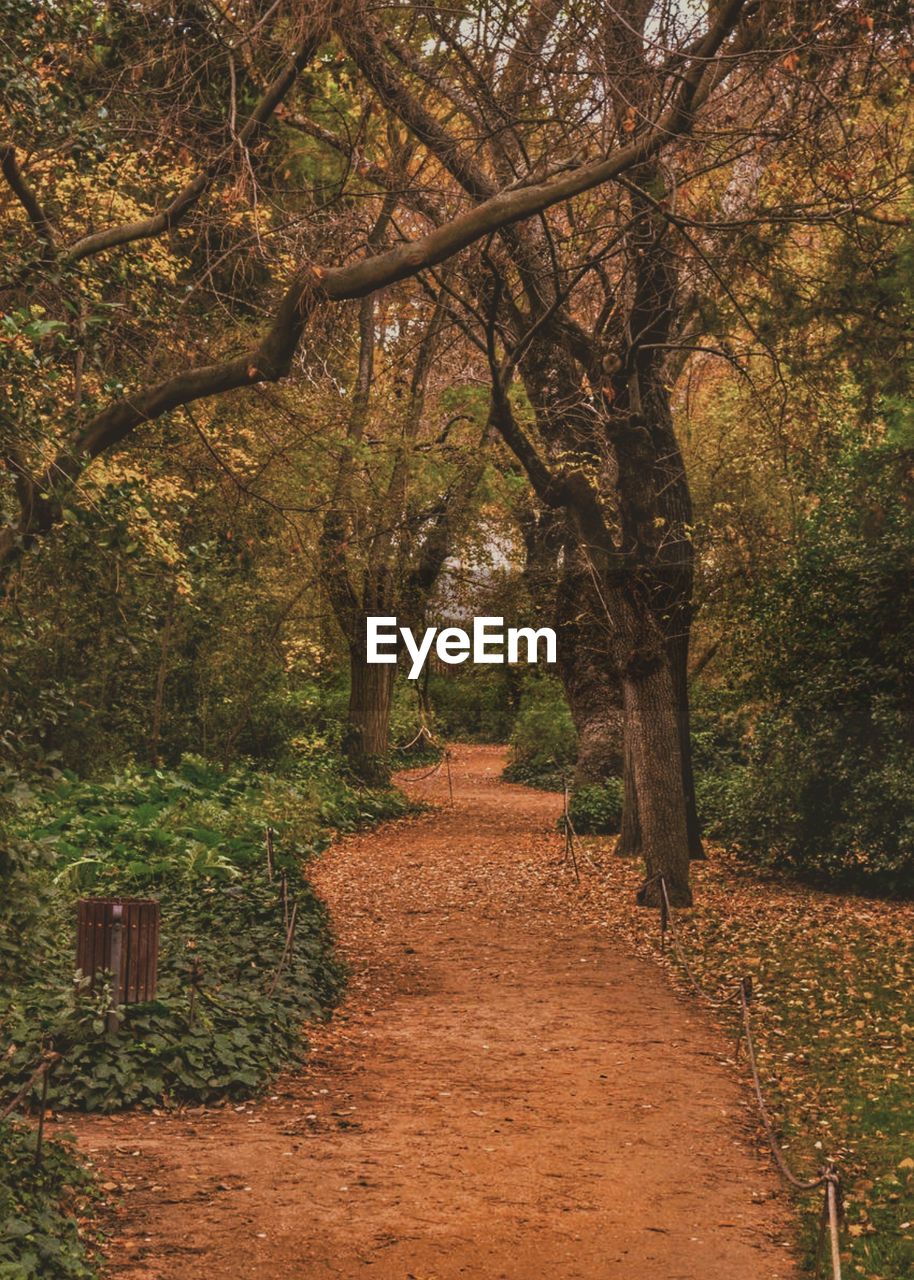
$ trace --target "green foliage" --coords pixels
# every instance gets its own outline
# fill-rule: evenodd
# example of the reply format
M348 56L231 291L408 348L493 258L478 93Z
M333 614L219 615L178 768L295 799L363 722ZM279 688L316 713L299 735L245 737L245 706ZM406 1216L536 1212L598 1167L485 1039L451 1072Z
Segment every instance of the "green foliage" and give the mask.
M87 1259L85 1243L80 1237L76 1219L92 1196L91 1177L66 1144L59 1141L45 1141L40 1168L35 1165L35 1134L27 1127L9 1121L0 1124L0 1276L5 1280L90 1280L97 1272Z
M31 977L0 991L0 1019L15 1050L3 1061L2 1080L10 1089L26 1077L42 1043L51 1040L64 1057L53 1082L57 1104L103 1111L122 1106L251 1094L303 1051L302 1023L324 1015L337 998L342 976L334 957L327 915L305 879L302 866L329 841L331 830L347 830L404 811L407 802L393 793L358 791L343 781L338 762L317 751L313 759L303 757L282 776L258 774L246 767L225 772L197 757L187 757L176 771L129 769L107 782L63 778L9 822L19 839L40 846L52 863L49 872L35 874L44 891L43 930L31 929L28 951ZM156 1002L128 1007L117 1037L103 1035L104 989L90 995L73 984L73 898L84 895L156 896L161 903L162 923L159 988ZM282 963L286 924L279 877L283 872L299 913L291 953ZM264 829L275 829L277 879L267 880Z
M753 717L751 706L729 685L716 685L697 680L690 690L693 761L699 819L706 834L712 837L721 835L733 829L737 799L743 783L747 745L752 731Z
M435 744L441 740L441 730L433 713L429 724L427 715L423 717L415 683L401 677L394 685L389 727L390 747L390 763L392 769L410 768L420 764L433 762L441 756L441 748ZM420 735L420 729L424 724L429 733Z
M622 811L624 791L622 780L618 778L609 778L601 785L594 785L577 788L572 795L569 804L569 812L574 829L579 834L607 835L616 834L621 830Z
M507 741L510 737L525 678L519 669L511 666L474 666L463 666L450 674L432 673L429 679L428 691L442 735L451 740L501 743Z
M13 980L28 962L28 940L37 927L49 896L49 887L46 873L53 856L47 846L20 833L14 820L18 805L27 804L32 797L31 789L13 776L0 774L0 985Z
M89 758L94 768L115 767L126 757L175 761L191 744L229 760L248 753L263 759L279 757L290 737L307 727L297 689L273 634L276 606L258 568L227 529L216 506L192 497L166 473L145 480L111 481L100 488L92 505L69 508L56 541L29 557L28 571L18 589L18 609L4 611L2 640L9 659L0 672L0 703L5 729L0 751L19 766L50 760L81 771ZM251 518L249 534L265 540L270 528Z
M560 789L571 770L576 756L576 736L570 712L559 679L548 676L540 676L529 680L525 687L511 737L512 755L504 776L509 780L550 789Z
M829 881L894 892L910 892L914 877L914 609L910 587L914 538L914 456L877 440L844 447L813 497L793 555L757 590L736 646L742 667L733 696L756 708L743 769L730 771L716 798L720 830L759 860Z

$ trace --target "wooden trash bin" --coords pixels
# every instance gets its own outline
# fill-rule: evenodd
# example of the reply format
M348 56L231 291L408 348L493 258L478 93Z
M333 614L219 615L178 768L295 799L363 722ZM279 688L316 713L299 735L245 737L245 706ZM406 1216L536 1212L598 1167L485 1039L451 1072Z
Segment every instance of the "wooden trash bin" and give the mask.
M124 899L83 899L78 902L76 968L90 980L90 989L94 988L96 975L108 971L112 977L112 1005L127 1005L154 999L156 993L160 911L157 900Z

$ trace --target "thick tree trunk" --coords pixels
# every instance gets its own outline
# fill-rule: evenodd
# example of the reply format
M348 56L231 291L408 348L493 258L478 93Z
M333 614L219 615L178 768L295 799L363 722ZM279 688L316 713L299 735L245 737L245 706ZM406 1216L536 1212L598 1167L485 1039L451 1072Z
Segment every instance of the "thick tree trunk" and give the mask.
M702 860L706 858L697 809L691 738L687 664L688 658L688 635L684 634L670 643L668 649L678 725L678 735L686 813L689 854L691 860ZM622 830L614 852L621 856L635 856L641 853L641 837L637 806L637 790L634 784L630 746L626 737L623 772L625 786L623 808Z
M703 860L706 856L703 844L697 808L691 734L690 702L688 684L689 630L684 628L681 634L671 640L668 648L677 710L683 784L686 806L689 848L691 860Z
M386 785L390 778L388 755L390 709L396 669L395 664L367 664L364 642L350 643L350 695L345 746L348 762L355 775L370 785Z
M623 675L623 701L626 721L630 726L632 778L637 797L637 808L648 879L638 898L640 905L659 906L661 899L661 885L655 877L663 875L671 905L690 906L692 902L689 880L689 860L681 762L678 746L678 719L671 671L668 659L664 653L656 663L644 671L629 671Z
M638 810L638 803L632 759L631 725L625 720L624 731L623 772L624 793L621 831L615 846L615 853L619 856L640 857L642 852L642 841Z
M556 599L556 620L558 636L558 666L577 735L577 758L574 786L599 785L608 778L621 776L623 763L623 725L621 688L610 650L610 622L595 590L591 574L575 567L576 556L570 544L566 550L566 562Z
M608 778L621 776L623 762L621 749L622 723L621 692L617 683L607 681L596 691L599 696L592 701L575 696L570 706L577 734L577 757L574 778L574 787L603 784Z

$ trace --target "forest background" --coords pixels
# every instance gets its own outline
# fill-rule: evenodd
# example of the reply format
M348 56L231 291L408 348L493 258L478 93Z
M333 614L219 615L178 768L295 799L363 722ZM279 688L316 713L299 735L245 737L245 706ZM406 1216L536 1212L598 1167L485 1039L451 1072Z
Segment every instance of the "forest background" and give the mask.
M405 760L434 762L444 740L511 741L513 779L572 791L575 823L646 863L640 901L656 905L660 872L678 905L691 902L695 862L722 845L755 870L842 892L907 897L914 886L914 412L912 404L911 15L906 3L486 4L461 8L187 1L135 5L2 0L4 87L0 456L0 949L5 1082L13 1092L44 1043L67 1044L60 1101L94 1108L250 1091L301 1049L300 1019L329 1010L343 981L303 868L335 833L406 810L388 777ZM84 892L155 893L183 923L165 945L161 999L116 1051L95 1034L100 1006L72 999L68 911ZM558 669L430 667L418 684L364 661L365 616L390 613L417 629L479 613L559 630ZM263 829L279 832L280 856L314 928L301 932L300 980L261 1003L246 959L276 965L275 903L262 877ZM36 1196L29 1248L80 1275L83 1243L40 1220L50 1201L12 1171L7 1197ZM188 973L223 971L240 935L246 943L207 1020L187 1020Z

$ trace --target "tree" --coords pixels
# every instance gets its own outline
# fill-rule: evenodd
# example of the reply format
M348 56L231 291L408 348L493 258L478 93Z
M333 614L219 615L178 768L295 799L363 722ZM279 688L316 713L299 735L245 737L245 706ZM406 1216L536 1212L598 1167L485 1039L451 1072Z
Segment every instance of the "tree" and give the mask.
M15 432L5 455L19 504L18 519L0 532L0 560L9 570L26 548L60 522L63 496L94 458L121 445L140 426L199 399L287 377L305 332L328 304L364 296L439 264L487 236L615 179L691 125L690 112L712 86L713 74L706 61L724 40L743 5L733 4L728 12L729 21L686 56L686 70L675 98L635 140L569 166L562 164L536 181L486 192L468 209L412 240L335 268L307 260L294 268L262 337L228 358L191 364L109 400L92 413L69 414L59 447L41 469L33 470L22 455ZM18 261L12 275L13 287L26 288L36 272L67 269L105 253L164 237L206 194L224 172L226 154L235 155L235 146L226 147L153 215L118 223L59 244L53 220L21 164L15 139L3 143L3 172L24 214ZM239 129L230 118L228 132L243 144L260 131L289 92L327 34L327 13L313 6L302 15L308 29ZM43 330L25 334L38 347L50 335Z
M484 315L493 380L493 422L525 467L539 499L569 520L568 564L583 555L612 638L607 653L621 680L637 794L647 809L640 815L652 882L649 897L660 893L653 873L663 866L674 898L688 900L688 832L683 781L688 744L683 670L678 708L662 627L678 633L669 644L680 647L682 610L670 608L644 583L635 584L635 562L667 561L666 579L682 553L681 533L662 538L641 517L659 510L650 496L652 456L634 441L640 427L630 422L610 440L601 398L614 402L611 415L615 423L640 416L642 403L657 400L656 353L629 360L623 386L614 386L605 378L603 333L588 333L568 310L569 277L586 275L592 264L560 269L549 227L533 224L507 229L500 238L503 258L486 255L492 278L492 297ZM518 167L534 151L511 115L554 88L543 76L542 54L553 40L564 108L575 99L574 81L582 52L593 49L578 17L546 4L535 6L514 37L506 37L503 72L492 82L481 69L491 50L469 47L460 26L428 17L429 30L422 35L470 65L470 77L455 87L450 73L418 64L408 45L364 19L357 25L349 20L341 33L355 64L386 106L402 120L467 196L490 198L498 184L517 178ZM724 5L690 52L700 62L670 94L688 128L723 76L724 63L714 59L739 21L741 5ZM632 348L630 326L621 336L631 349L652 351L668 323L669 288L662 278L664 249L652 245L641 256L632 314L638 327L636 348ZM490 169L483 168L461 138L413 93L394 61L441 96L455 116L482 130ZM602 507L607 442L614 452L620 504L634 551L620 551ZM519 370L545 451L540 452L517 422L506 390L513 370ZM593 685L573 674L574 656L565 664L566 686L574 705ZM634 114L616 120L615 136L635 133ZM673 471L668 430L655 454ZM519 298L505 289L506 267L515 271ZM604 17L599 30L618 42L619 27ZM663 104L670 82L662 71L660 91L649 107ZM604 112L617 110L610 76ZM567 645L583 662L590 644ZM646 6L627 17L646 24ZM742 31L740 50L752 47L753 37ZM499 341L508 351L500 364L495 348ZM537 150L543 147L544 131L535 128ZM632 169L636 175L649 160L645 154ZM658 492L684 491L675 481ZM677 519L688 507L679 499ZM659 626L657 612L670 614Z
M147 147L133 149L140 92L126 93L124 73L163 37L127 16L103 75L75 66L92 107L129 115L133 128L111 128L121 171L133 167L136 216L110 221L93 181L75 184L64 211L49 198L46 172L56 152L45 136L5 143L2 168L20 214L12 226L11 292L24 319L15 341L24 360L39 360L65 391L40 406L25 396L4 448L15 512L0 534L0 561L8 574L28 547L61 524L67 496L93 459L123 446L142 425L212 396L277 381L321 358L322 329L334 305L409 280L456 312L468 304L476 343L483 345L493 376L492 422L523 464L540 502L563 521L567 571L585 567L595 586L589 613L608 622L608 653L622 688L630 779L650 878L644 900L657 901L661 871L675 901L688 902L689 802L684 660L691 609L688 492L669 414L667 352L695 340L683 321L693 313L677 283L677 258L695 229L674 198L683 183L702 191L704 174L730 174L745 149L772 135L787 148L812 119L795 108L831 99L823 91L858 25L855 7L726 0L702 15L639 2L569 8L544 0L495 14L483 6L470 24L423 7L366 12L360 5L308 6L294 23L280 6L252 12L245 32L196 15L165 41L165 76L189 54L197 75L174 77L205 97L199 163L171 195L149 196ZM307 90L340 76L334 41L344 46L359 77L422 147L402 201L409 215L392 248L365 249L351 237L350 196L402 187L397 170L375 158L378 129L360 119L355 189L321 180L288 192L281 177L316 174L314 140L327 129ZM108 273L141 261L151 302L133 321L136 345L156 339L147 379L113 355ZM212 207L230 175L245 195L241 218L261 256L248 268L232 213L187 221ZM177 255L192 305L163 296L154 254L165 243ZM61 320L73 275L103 282L102 307ZM793 99L777 85L760 95L763 73L780 65L792 76L805 57L811 71ZM435 268L459 255L467 284L455 289ZM246 273L243 299L223 287L226 262ZM151 150L157 157L177 150L162 127ZM267 314L261 336L251 339L252 313ZM525 405L508 394L515 374L525 388ZM105 228L70 231L88 213ZM28 310L38 293L48 300L40 317ZM223 314L210 352L211 315ZM86 354L96 377L86 396ZM257 199L270 196L268 225ZM297 153L291 139L313 139Z
M373 294L359 307L359 359L333 491L324 517L321 540L322 582L348 646L350 685L346 747L352 769L367 782L388 781L388 730L396 665L367 663L367 616L394 616L417 635L424 625L427 604L467 517L486 463L478 438L469 452L455 445L451 432L469 415L448 413L441 391L449 391L450 374L459 376L459 366L449 366L445 355L442 306L432 306L423 320L409 305L392 312L387 298L384 325L396 331L396 338L384 345L385 377L378 376L378 322ZM363 457L366 430L382 420L385 424L367 458ZM437 412L429 412L430 382L434 382Z

